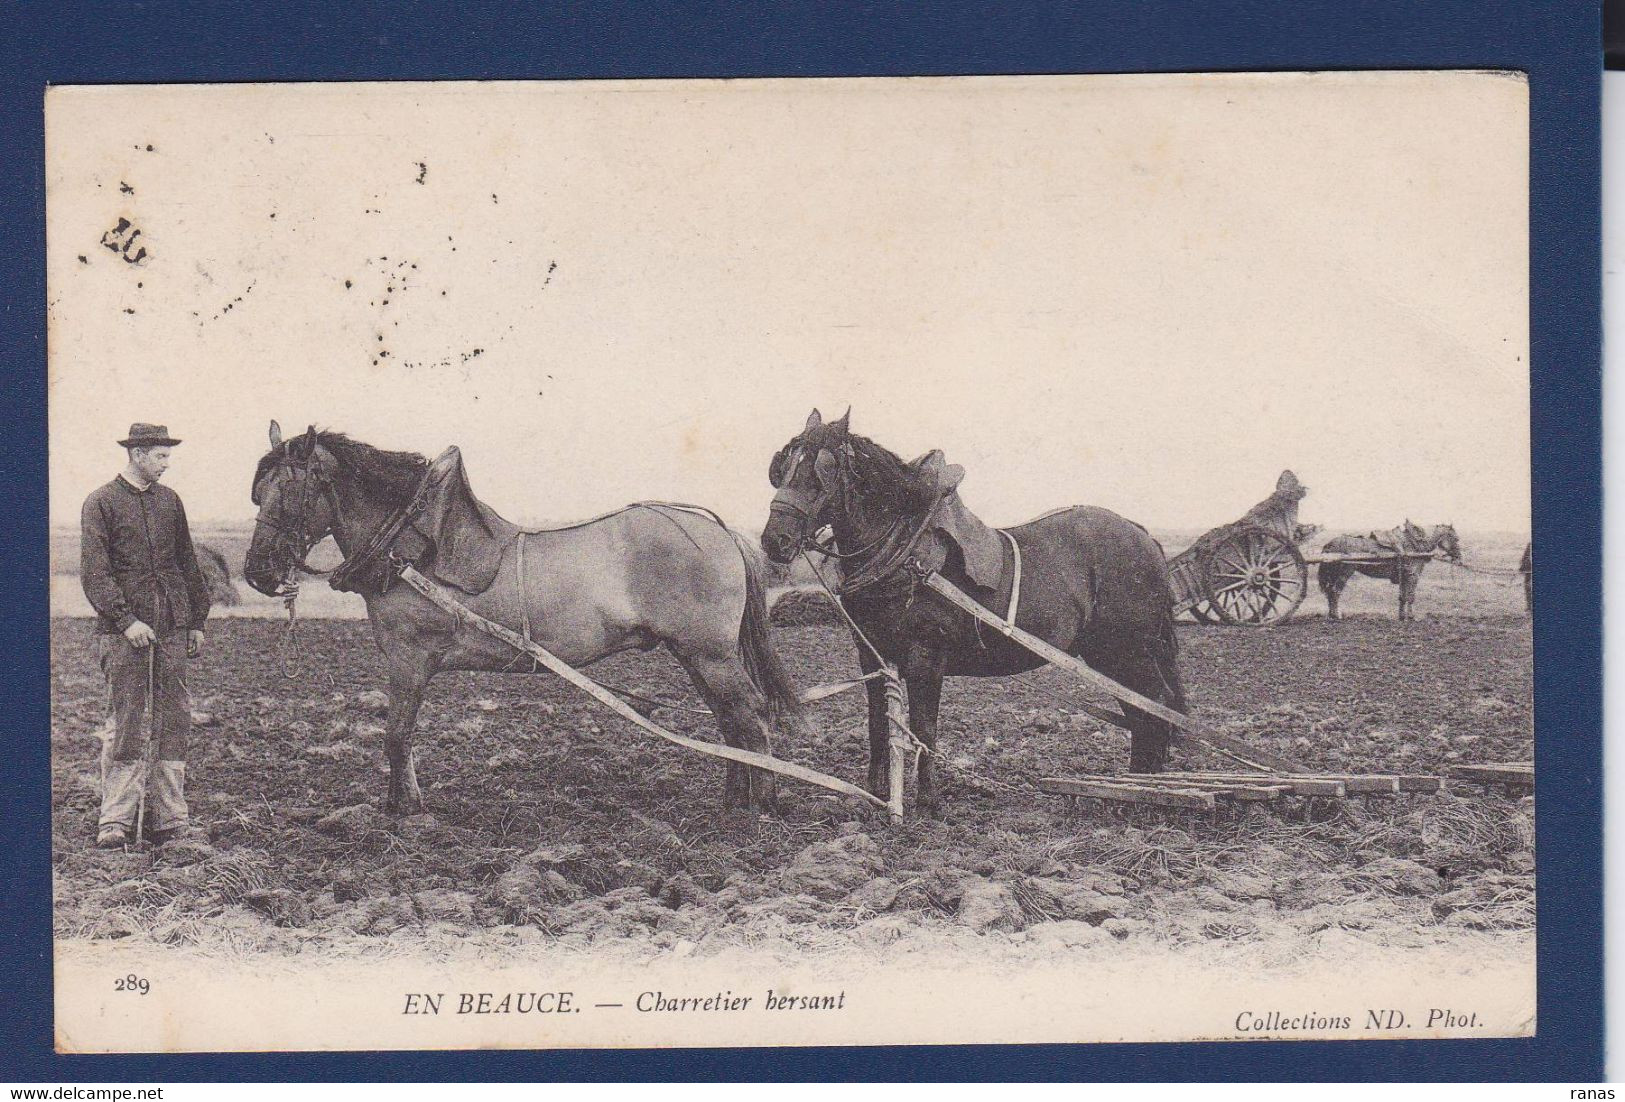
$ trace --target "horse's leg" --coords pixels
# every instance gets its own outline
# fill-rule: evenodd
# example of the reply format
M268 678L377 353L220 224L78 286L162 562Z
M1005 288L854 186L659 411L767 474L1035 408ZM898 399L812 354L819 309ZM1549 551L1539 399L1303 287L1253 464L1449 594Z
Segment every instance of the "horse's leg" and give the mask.
M1320 563L1317 568L1317 583L1327 602L1328 608L1328 620L1339 620L1338 604L1342 590L1347 581L1347 574L1330 563Z
M385 738L385 748L389 769L388 793L386 807L391 814L403 812L416 813L423 809L423 798L415 773L415 757L412 741L413 731L425 688L433 673L434 657L431 651L402 648L389 655L389 712Z
M936 816L938 808L934 779L939 710L946 658L944 654L928 648L916 647L910 650L904 671L909 709L909 725L926 750L919 758L917 781L917 805L925 815ZM879 759L871 757L872 764ZM871 726L871 739L875 730Z
M886 688L884 680L876 679L866 683L869 747L867 782L869 791L884 801L890 794L889 774L890 732L886 706ZM880 662L860 642L858 649L860 669L864 675L872 674L880 668Z
M1087 642L1081 656L1087 664L1129 689L1174 709L1183 711L1185 705L1176 670L1171 684L1156 656L1139 640L1112 639ZM1131 733L1129 771L1136 773L1157 773L1165 769L1173 725L1125 703L1122 708Z
M1419 580L1420 569L1407 563L1401 566L1400 599L1401 614L1400 619L1406 621L1414 620L1414 603Z
M672 647L672 652L688 674L718 722L724 741L731 745L762 754L770 754L772 725L769 706L737 657L716 658L682 652ZM771 810L776 802L776 781L773 774L765 770L738 766L730 761L729 784L724 794L728 805Z

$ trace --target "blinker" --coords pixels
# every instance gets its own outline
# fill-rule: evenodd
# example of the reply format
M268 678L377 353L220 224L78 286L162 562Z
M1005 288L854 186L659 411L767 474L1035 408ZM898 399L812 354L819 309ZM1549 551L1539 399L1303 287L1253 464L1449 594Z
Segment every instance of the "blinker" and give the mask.
M833 490L838 485L839 473L839 463L830 450L820 449L815 461L815 473L821 486L826 490Z

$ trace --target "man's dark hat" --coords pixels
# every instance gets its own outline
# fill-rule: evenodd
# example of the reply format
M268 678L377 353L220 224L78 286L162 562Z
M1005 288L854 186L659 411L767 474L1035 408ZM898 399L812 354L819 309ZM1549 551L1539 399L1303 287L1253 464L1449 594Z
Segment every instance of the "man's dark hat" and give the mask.
M143 423L134 423L130 426L128 438L118 441L120 446L128 448L133 447L174 446L180 444L180 440L170 437L167 426L163 425Z

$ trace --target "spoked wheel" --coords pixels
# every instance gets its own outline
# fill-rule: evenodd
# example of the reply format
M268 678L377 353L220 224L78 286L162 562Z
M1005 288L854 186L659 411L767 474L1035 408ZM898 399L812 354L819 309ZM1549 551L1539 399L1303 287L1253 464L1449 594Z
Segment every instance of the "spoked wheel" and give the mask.
M1243 528L1228 535L1210 548L1204 561L1211 611L1226 623L1265 626L1284 621L1294 613L1307 595L1308 567L1296 545L1278 534L1263 528Z

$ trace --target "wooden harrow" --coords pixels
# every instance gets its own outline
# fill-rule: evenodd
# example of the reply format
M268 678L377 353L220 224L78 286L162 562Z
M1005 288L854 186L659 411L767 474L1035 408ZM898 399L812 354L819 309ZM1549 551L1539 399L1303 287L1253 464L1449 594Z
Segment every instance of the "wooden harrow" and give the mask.
M1502 785L1510 796L1519 797L1533 793L1535 781L1534 764L1530 761L1494 764L1462 765L1451 766L1449 773L1453 779L1481 784L1486 796L1491 794L1494 786Z
M1214 814L1223 806L1277 803L1289 797L1303 798L1306 818L1313 798L1439 793L1441 778L1417 775L1315 773L1295 762L1245 744L1115 682L1079 660L993 614L936 573L928 573L922 582L963 610L1100 691L1170 722L1178 731L1170 738L1175 745L1202 745L1242 764L1249 772L1191 772L1042 778L1039 789L1073 799L1092 798L1112 806L1138 805ZM665 729L615 691L588 678L526 636L473 612L440 586L408 564L399 575L411 587L460 620L526 654L647 733L696 752L763 769L848 796L886 811L894 823L902 821L905 766L918 748L903 719L902 686L895 670L888 666L877 672L885 684L888 721L893 732L889 744L890 799L885 801L848 782L775 757L682 736ZM1533 787L1533 770L1530 762L1503 765L1456 766L1452 775L1484 784ZM809 702L859 685L868 677L813 689L803 696ZM1121 725L1124 720L1101 708L1089 707L1090 714ZM647 707L668 706L667 702L639 698Z
M1244 811L1253 804L1267 804L1282 810L1289 797L1301 798L1304 818L1310 818L1313 799L1362 797L1368 804L1371 798L1394 797L1404 794L1437 794L1444 785L1440 777L1410 774L1379 774L1186 771L1176 772L1042 778L1038 786L1043 791L1062 796L1076 805L1083 798L1098 800L1103 808L1146 807L1216 814L1228 806Z

